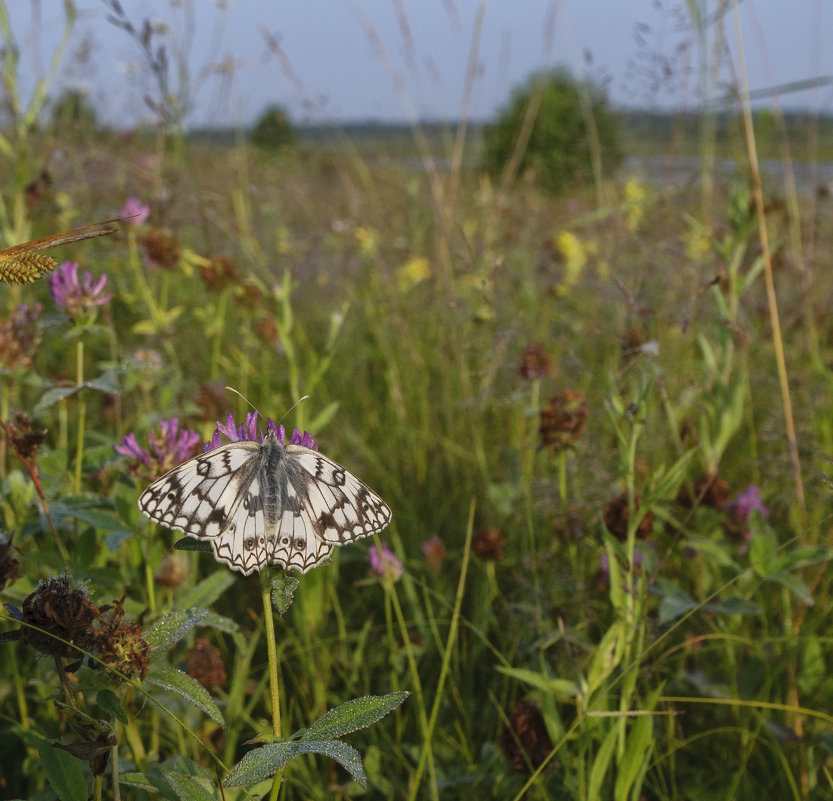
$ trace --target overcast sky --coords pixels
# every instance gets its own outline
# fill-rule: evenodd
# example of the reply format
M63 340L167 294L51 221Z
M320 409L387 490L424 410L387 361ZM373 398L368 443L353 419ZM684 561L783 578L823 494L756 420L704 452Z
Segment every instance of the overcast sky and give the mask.
M715 26L707 28L707 50L700 46L686 0L301 0L121 0L125 13L138 30L148 18L162 31L153 43L166 44L171 61L171 89L180 87L175 61L186 63L193 110L187 119L188 126L249 124L270 102L286 105L295 121L406 120L413 117L455 119L462 112L468 79L472 79L467 115L474 119L489 119L506 100L512 88L537 69L561 65L605 83L614 104L663 109L695 106L703 95L703 59L714 65ZM745 62L752 91L821 78L829 81L812 91L782 93L781 104L833 113L833 2L829 0L743 0L740 7ZM125 128L153 118L142 98L159 96L159 88L137 41L108 21L108 0L75 0L79 14L56 85L87 90L102 120ZM45 75L64 28L63 3L56 0L10 0L6 3L19 52L23 95L30 95L36 78ZM733 75L726 59L710 90L712 99L724 95ZM724 32L737 69L739 48L732 13L725 17ZM712 13L719 0L697 0Z

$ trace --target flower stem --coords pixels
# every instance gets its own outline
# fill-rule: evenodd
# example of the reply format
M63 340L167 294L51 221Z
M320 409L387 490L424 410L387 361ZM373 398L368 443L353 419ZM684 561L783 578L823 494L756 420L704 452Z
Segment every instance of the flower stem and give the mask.
M79 397L78 434L76 455L75 476L75 493L80 492L81 484L81 476L83 457L86 409L85 398L82 390L84 378L84 344L82 338L77 339L76 352L77 370L76 379Z
M264 613L264 622L266 631L270 684L270 689L273 725L273 732L276 737L281 737L280 703L278 665L275 632L271 601L271 588L266 577L262 575L262 601Z
M267 652L268 656L273 732L276 738L281 738L281 724L278 662L274 623L271 600L271 588L267 572L260 572L261 582L262 601L264 613L264 622L267 640ZM283 768L275 774L270 794L270 801L276 801L282 782Z

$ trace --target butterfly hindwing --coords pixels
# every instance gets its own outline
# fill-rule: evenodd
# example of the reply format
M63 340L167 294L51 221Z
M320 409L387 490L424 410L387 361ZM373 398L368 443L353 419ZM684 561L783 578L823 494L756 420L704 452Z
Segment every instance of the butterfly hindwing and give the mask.
M314 450L294 445L282 446L271 432L262 443L243 441L231 443L192 458L154 482L139 498L140 510L152 520L196 538L210 540L217 559L247 575L270 563L305 572L328 558L333 547L381 531L391 519L390 509L375 493L340 465Z

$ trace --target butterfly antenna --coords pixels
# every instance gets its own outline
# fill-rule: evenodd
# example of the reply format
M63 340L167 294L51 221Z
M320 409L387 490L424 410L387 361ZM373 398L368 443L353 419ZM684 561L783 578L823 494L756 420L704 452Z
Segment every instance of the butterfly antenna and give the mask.
M237 395L257 412L260 417L264 417L257 407L247 399L244 395L234 388L229 386L224 386L225 389ZM293 411L301 402L310 398L310 395L304 395L295 402L281 417L277 423L279 425L285 417Z
M284 418L294 410L299 404L305 400L309 399L311 397L308 395L304 395L295 402L281 417L278 422L279 425Z
M256 412L257 412L258 416L263 417L263 416L259 409L244 396L244 395L234 388L229 386L226 386L223 388L237 395Z

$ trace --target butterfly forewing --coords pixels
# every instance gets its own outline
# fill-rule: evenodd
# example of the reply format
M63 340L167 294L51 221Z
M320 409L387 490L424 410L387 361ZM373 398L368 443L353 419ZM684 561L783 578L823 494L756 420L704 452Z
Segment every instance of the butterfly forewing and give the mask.
M379 531L389 523L392 512L382 500L352 474L320 453L300 446L282 446L271 432L262 444L251 441L231 443L188 460L153 483L138 500L141 511L152 520L196 538L210 540L217 559L248 575L270 563L305 572L328 558L334 545L344 544Z

